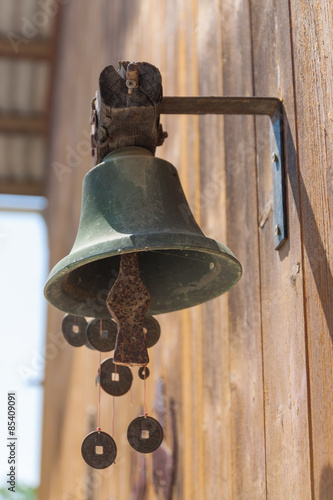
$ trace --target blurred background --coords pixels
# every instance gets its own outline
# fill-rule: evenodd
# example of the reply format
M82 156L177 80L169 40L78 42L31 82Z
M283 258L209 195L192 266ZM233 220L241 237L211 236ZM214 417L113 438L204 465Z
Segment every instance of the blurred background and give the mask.
M46 206L47 145L49 128L56 41L58 31L59 11L55 2L49 2L51 10L46 7L48 3L35 0L0 0L0 213L0 300L2 313L0 362L1 384L0 440L2 448L0 454L0 497L7 498L14 494L7 491L8 456L6 452L7 424L7 413L4 409L8 391L17 391L18 478L15 498L34 498L34 490L38 487L40 479L43 390L45 356L46 305L42 292L48 269L48 238L45 217Z

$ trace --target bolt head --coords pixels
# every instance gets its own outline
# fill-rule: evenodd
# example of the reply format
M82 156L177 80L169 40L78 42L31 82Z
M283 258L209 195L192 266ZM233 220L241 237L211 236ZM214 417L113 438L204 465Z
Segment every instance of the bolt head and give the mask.
M281 234L281 230L279 225L275 225L274 230L274 232L275 236L279 236Z
M278 157L277 153L275 152L273 152L271 157L272 163L278 163L279 158Z
M137 85L135 80L126 80L126 86L131 89L136 88Z

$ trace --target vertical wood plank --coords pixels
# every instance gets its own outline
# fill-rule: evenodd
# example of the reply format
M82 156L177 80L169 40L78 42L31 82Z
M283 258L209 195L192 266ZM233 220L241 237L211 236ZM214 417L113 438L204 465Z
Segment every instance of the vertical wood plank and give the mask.
M183 407L188 403L190 369L188 357L189 328L185 317L180 313L173 313L162 316L163 338L159 347L162 352L163 379L166 385L166 393L168 400L173 399L176 418L177 450L175 469L176 478L172 496L177 500L185 497L185 490L189 488L187 481L185 487L186 466L188 458L187 444L191 445L191 436L185 426L184 418L188 409ZM162 76L163 80L163 90L165 95L175 95L182 90L183 71L179 68L180 61L184 60L185 41L180 42L179 37L181 4L167 1L164 4L164 12L160 20L159 32L163 28L164 37L159 45L159 51L163 50L164 63ZM187 165L183 163L184 150L186 156L186 125L172 117L163 116L162 121L164 129L168 131L169 136L164 146L157 151L157 155L167 159L179 169L180 180L184 181L186 190L187 170ZM172 449L172 437L170 425L167 429L167 441ZM184 140L184 149L180 148L181 140ZM183 364L184 356L188 356ZM183 381L187 379L187 384ZM156 497L152 496L152 500Z
M229 361L228 324L227 298L224 296L201 306L202 316L203 404L203 414L205 498L217 498L226 499L230 498L231 486L230 400ZM199 118L200 142L200 179L201 225L204 232L209 236L224 242L226 238L226 196L224 179L225 174L223 138L223 117L208 116ZM221 1L206 2L199 0L197 18L197 52L199 79L198 95L222 95L222 28Z
M233 498L251 498L262 499L266 498L265 427L263 393L263 378L261 330L260 284L257 199L257 187L255 154L254 117L239 116L241 117L225 117L226 168L227 210L227 243L243 265L243 275L237 286L229 292L229 323L232 438L233 474L232 478ZM228 2L223 3L223 28L224 95L253 95L251 30L249 6L247 0L238 3L238 9Z
M332 47L333 41L333 16L331 1L313 2L296 0L290 3L291 10L296 104L297 148L299 159L299 171L301 191L301 206L299 214L302 224L303 246L303 262L305 278L307 335L307 348L309 364L309 382L311 398L311 426L313 483L314 499L327 500L333 497L333 369L333 307L333 287L332 268L333 256L331 239L332 227L333 186L332 181L333 105L332 95L333 81L332 75L333 55Z
M193 435L197 436L194 441L195 455L195 460L192 464L193 497L205 498L205 467L204 444L203 399L203 381L205 374L203 365L202 346L204 332L202 320L202 310L200 306L190 309L191 345L191 357L192 363L191 384L193 407L196 411L192 412L193 428ZM187 60L185 69L186 87L186 95L199 95L199 79L197 55L198 46L197 39L198 6L196 0L187 0L183 15L183 21L184 29L187 35ZM199 129L199 118L195 116L189 116L187 133L189 177L189 200L190 206L198 223L201 223L200 202L201 181L200 176L200 152Z
M289 239L279 251L274 250L272 219L272 212L266 209L272 201L271 164L271 154L269 143L268 118L256 118L256 143L258 163L259 207L260 262L263 345L266 451L267 497L276 499L285 498L311 498L310 452L308 412L307 370L305 344L304 304L303 299L301 234L298 214L299 204L299 192L295 144L296 140L289 13L288 2L252 0L251 6L254 70L254 89L256 95L276 96L283 99L285 111L285 121L288 221Z
M182 348L181 369L180 373L182 388L182 399L181 403L182 411L182 446L183 494L185 498L192 498L195 491L192 475L192 468L188 465L195 463L195 449L192 413L193 406L192 379L192 360L190 355L191 349L191 336L190 313L188 310L181 313ZM184 23L184 7L182 6L178 12L177 55L177 94L182 95L186 94L186 80L187 76L186 69L186 33ZM180 116L178 120L180 124L179 164L178 165L184 191L188 197L189 192L189 170L187 133L189 120L187 116Z

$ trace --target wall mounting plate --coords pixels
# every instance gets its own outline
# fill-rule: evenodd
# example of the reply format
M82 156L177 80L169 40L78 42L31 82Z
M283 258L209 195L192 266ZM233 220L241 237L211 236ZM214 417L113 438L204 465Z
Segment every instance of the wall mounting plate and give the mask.
M285 175L283 133L283 109L282 102L278 98L262 97L215 97L164 97L162 101L159 105L159 114L186 114L203 115L207 114L236 115L268 115L270 118L270 132L271 162L273 193L273 229L274 245L276 250L280 249L287 239L286 204Z

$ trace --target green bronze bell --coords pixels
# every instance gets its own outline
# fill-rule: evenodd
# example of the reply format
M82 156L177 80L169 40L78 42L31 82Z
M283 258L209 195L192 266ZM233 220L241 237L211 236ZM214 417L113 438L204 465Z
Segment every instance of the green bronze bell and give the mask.
M176 168L167 161L154 157L149 150L139 147L125 147L109 154L85 176L83 185L82 208L78 233L72 251L54 267L45 286L45 295L48 301L56 307L71 314L99 318L111 318L106 305L106 298L119 272L120 254L138 252L141 279L149 291L152 301L149 314L159 314L187 308L210 300L226 292L241 278L241 265L229 249L222 244L205 236L194 219L182 189Z

